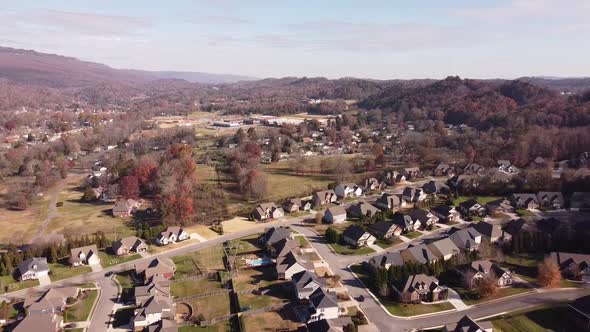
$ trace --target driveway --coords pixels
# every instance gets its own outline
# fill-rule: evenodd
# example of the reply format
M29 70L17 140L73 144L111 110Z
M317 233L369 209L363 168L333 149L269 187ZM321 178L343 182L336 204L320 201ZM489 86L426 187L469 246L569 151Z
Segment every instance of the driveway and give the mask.
M51 284L51 280L49 276L40 276L38 280L39 280L40 287L41 286L47 286Z
M95 272L99 272L103 270L103 269L100 263L98 264L92 264L88 266L90 266L92 271Z

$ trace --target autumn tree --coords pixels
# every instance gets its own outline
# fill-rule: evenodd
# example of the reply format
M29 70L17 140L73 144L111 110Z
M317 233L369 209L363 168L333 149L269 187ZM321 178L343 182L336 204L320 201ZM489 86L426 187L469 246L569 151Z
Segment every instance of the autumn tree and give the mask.
M242 190L246 195L247 197L255 199L262 199L266 195L267 191L267 183L266 174L261 171L257 170L250 170L246 175L245 180L242 185Z
M119 192L123 197L128 198L135 199L139 198L140 192L138 178L137 176L125 176L120 178L119 183Z
M560 286L561 278L561 273L559 267L555 261L546 258L543 262L538 265L538 282L542 287L551 288L555 288Z
M486 276L486 277L479 279L477 283L477 289L478 293L481 298L486 298L491 296L496 293L498 287L495 278L492 276Z

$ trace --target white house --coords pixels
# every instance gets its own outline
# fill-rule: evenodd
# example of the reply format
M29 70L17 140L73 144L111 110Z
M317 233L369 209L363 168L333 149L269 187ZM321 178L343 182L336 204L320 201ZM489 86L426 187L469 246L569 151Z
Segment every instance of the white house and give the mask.
M339 198L357 197L361 195L363 191L361 187L353 183L347 183L343 184L338 184L334 189L334 191Z
M96 245L87 246L78 248L72 248L70 251L70 257L69 262L74 266L78 266L86 264L89 265L96 265L100 263L100 258L98 255L99 252Z
M190 235L180 227L176 226L170 226L165 230L159 233L155 240L158 245L167 245L171 243L181 242L190 238Z
M22 281L27 280L38 279L41 277L48 276L50 270L46 258L35 257L24 261L18 267L21 282Z
M337 301L336 297L328 292L322 288L319 288L310 295L309 299L310 311L309 309L310 315L307 322L312 322L324 319L328 320L331 319L338 318L340 314L340 310Z

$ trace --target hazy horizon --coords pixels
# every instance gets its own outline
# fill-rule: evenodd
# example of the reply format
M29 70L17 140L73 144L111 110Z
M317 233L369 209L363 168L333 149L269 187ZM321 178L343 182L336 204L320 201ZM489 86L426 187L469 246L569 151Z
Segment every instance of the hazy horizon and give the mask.
M590 73L586 60L590 55L590 45L584 41L590 29L586 19L590 11L590 3L582 0L561 1L547 0L482 1L476 4L462 0L443 5L434 1L419 1L411 6L389 1L327 1L307 5L294 1L276 3L265 0L242 2L230 0L172 1L165 5L154 1L131 1L123 3L111 0L97 3L49 1L25 1L0 5L0 45L74 57L82 60L102 63L115 68L157 71L183 71L238 75L258 78L303 77L390 79L439 79L454 75L477 79L511 79L525 76L588 77Z

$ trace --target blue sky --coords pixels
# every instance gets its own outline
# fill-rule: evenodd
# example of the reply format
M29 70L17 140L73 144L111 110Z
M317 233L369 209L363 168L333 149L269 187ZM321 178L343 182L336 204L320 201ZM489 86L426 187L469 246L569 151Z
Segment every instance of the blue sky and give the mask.
M339 0L309 1L246 0L158 1L134 0L54 1L0 0L0 45L60 54L103 63L118 68L191 71L240 74L258 77L307 76L343 77L348 76L383 79L400 78L441 78L451 75L475 78L513 78L532 75L563 76L590 76L590 41L590 0L556 0L454 1Z

